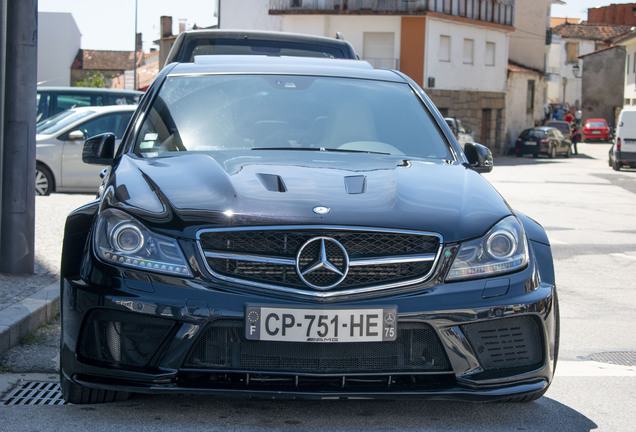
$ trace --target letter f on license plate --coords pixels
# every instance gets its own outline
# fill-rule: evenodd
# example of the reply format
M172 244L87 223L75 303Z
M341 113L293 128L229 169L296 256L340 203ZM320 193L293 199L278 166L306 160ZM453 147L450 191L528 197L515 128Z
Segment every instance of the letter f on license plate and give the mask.
M394 341L397 336L397 307L391 307L372 309L293 309L257 306L247 306L245 317L245 336L249 340L297 342L371 342Z

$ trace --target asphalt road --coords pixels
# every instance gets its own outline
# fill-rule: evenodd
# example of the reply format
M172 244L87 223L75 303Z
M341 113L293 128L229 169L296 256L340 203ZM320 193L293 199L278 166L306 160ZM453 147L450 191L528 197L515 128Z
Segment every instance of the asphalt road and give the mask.
M534 218L546 228L553 247L561 309L561 351L555 379L545 396L538 401L522 404L481 404L435 401L248 401L200 396L136 396L127 402L86 406L62 405L2 405L17 383L42 383L56 380L59 329L56 323L43 329L0 359L0 430L23 431L89 430L110 431L124 428L137 431L269 431L274 430L341 431L635 431L634 421L636 393L636 299L634 295L636 270L636 170L613 171L607 164L607 144L579 144L579 155L568 159L498 158L493 172L485 175L514 208ZM37 199L64 200L65 194ZM77 195L69 195L70 200L81 200Z

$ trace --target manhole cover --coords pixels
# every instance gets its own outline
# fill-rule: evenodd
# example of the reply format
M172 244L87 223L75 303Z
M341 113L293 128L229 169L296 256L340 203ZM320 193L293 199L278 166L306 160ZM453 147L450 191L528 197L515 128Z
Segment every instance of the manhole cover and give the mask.
M605 352L592 354L588 356L589 359L597 362L608 363L617 365L632 366L636 366L636 351L623 351L621 352Z
M61 391L59 383L52 382L22 381L2 398L2 404L7 405L60 405L65 404Z

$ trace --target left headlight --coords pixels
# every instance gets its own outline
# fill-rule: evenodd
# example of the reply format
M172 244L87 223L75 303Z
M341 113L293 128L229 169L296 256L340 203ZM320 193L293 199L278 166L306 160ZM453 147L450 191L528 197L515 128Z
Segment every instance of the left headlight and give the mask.
M110 263L150 271L183 276L193 276L184 256L176 240L151 232L138 221L124 212L114 209L108 209L100 213L94 237L94 249L99 258Z
M527 240L522 226L516 217L510 216L497 223L484 237L462 243L447 276L446 281L481 278L519 270L527 265L529 258Z

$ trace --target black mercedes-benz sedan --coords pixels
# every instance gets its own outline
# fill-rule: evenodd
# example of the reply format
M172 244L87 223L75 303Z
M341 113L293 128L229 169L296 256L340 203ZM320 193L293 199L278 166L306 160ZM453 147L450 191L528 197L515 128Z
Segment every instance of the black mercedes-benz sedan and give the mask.
M463 151L439 112L417 84L400 72L375 69L363 61L249 56L211 56L165 67L145 95L117 149L112 133L88 139L82 156L86 163L110 163L96 200L68 215L65 231L61 275L62 320L61 383L65 400L76 404L125 399L130 393L197 392L271 398L417 398L528 401L542 396L552 381L558 348L558 306L551 248L541 225L513 209L481 175L492 168L492 157L486 147L470 142Z

